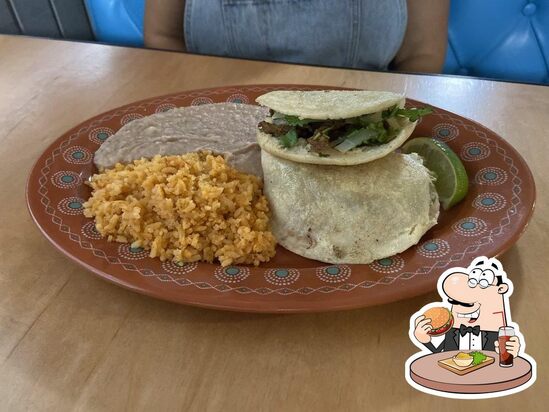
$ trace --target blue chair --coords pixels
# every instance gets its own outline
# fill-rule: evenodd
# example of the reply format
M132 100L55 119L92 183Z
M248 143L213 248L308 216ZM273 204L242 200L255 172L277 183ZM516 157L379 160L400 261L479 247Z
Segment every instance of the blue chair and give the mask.
M524 0L452 0L451 5L448 51L443 73L549 84L549 0L528 1ZM97 40L108 43L137 46L143 46L143 20L145 0L85 0Z
M453 0L451 6L449 29L449 45L444 69L444 73L549 84L549 0L526 1L522 0Z
M143 47L143 39L143 19L145 8L145 0L85 0L86 7L95 36L98 41L112 44Z

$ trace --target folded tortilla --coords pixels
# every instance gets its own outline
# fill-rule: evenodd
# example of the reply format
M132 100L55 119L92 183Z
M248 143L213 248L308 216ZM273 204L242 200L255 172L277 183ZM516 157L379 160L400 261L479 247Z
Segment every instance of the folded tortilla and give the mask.
M279 243L287 249L301 256L329 263L364 264L402 252L418 242L428 229L436 224L439 212L439 201L431 173L423 166L421 158L415 154L392 153L378 160L352 167L347 167L298 163L273 156L269 152L262 150L262 164L264 176L264 192L269 200L272 213L272 230Z
M324 91L273 91L258 97L256 101L261 105L269 108L273 111L285 115L294 116L299 119L331 120L348 119L380 112L396 106L400 108L404 107L405 99L403 95L395 93L382 91L340 91L326 90ZM402 118L400 131L393 139L384 144L363 146L355 148L344 153L333 149L322 155L311 151L304 139L300 139L296 145L290 148L283 147L278 138L261 130L257 132L258 142L262 149L276 156L297 162L314 164L335 165L354 165L369 162L383 157L392 152L402 145L412 133L417 123L410 121L406 118ZM265 121L272 122L268 117Z

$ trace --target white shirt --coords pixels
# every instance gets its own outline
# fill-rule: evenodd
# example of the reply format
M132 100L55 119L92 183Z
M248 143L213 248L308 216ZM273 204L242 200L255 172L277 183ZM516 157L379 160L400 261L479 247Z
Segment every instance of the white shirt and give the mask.
M478 336L471 333L467 333L463 336L460 335L458 329L459 341L459 350L482 350L482 332L479 333Z

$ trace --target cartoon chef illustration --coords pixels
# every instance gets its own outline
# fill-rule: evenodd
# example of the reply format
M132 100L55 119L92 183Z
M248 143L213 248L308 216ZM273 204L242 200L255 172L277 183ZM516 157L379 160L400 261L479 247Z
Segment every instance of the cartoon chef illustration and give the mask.
M413 336L431 352L440 352L454 350L486 350L499 352L498 331L501 326L509 324L508 311L508 297L512 292L512 283L508 280L500 262L496 259L480 257L475 259L467 269L457 268L445 272L439 280L439 293L451 306L450 310L439 307L434 307L415 318ZM520 336L512 336L505 344L506 350L514 357L518 356L521 345Z
M461 399L478 399L509 395L524 390L536 381L536 364L534 359L525 352L526 343L519 329L519 325L512 321L508 297L513 293L513 285L497 258L476 257L467 268L455 267L447 269L438 279L437 288L442 301L427 304L410 317L408 333L411 341L421 350L408 358L405 365L405 377L407 382L417 390L433 395Z

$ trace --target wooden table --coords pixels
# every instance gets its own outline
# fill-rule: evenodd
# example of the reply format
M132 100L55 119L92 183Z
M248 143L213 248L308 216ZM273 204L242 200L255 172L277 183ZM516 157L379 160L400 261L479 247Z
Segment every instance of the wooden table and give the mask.
M31 166L43 149L64 131L91 116L135 100L188 89L233 84L270 83L307 83L398 91L481 122L509 140L527 160L535 176L538 192L537 211L524 237L501 259L516 288L511 300L514 317L526 337L528 351L540 365L536 385L510 398L485 400L474 404L484 410L541 410L548 404L549 327L542 320L549 312L548 250L549 164L546 151L549 144L549 88L444 76L404 75L286 65L28 38L0 36L0 194L3 201L0 225L0 409L8 411L29 410L163 410L306 410L325 411L344 410L464 410L472 403L437 398L418 392L406 384L403 363L417 349L408 341L408 317L427 302L439 299L433 294L385 306L345 312L294 316L272 316L219 312L179 306L138 295L98 279L57 252L35 228L26 209L24 195L25 182Z

